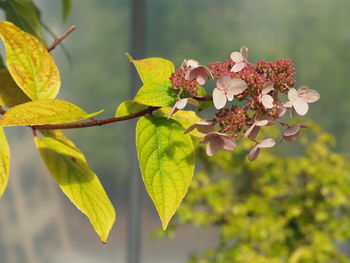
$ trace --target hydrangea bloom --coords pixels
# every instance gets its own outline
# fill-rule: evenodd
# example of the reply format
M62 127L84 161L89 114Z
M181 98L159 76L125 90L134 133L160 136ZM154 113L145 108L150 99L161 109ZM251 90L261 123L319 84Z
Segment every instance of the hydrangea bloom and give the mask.
M192 80L197 79L195 80L199 83L197 84L203 85L206 83L206 79L208 78L212 78L212 75L210 71L207 67L204 66L199 64L200 63L195 60L191 59L189 60L185 60L183 64L183 66L187 65L187 69L185 77L187 79Z
M235 95L241 94L247 87L247 85L245 81L241 79L237 78L232 78L227 74L223 74L217 81L217 85L213 92L213 100L215 108L220 109L224 107L227 101L232 101Z
M308 109L308 103L316 102L320 97L319 93L317 91L310 89L306 86L302 86L297 90L293 88L292 88L288 91L288 95L289 103L286 104L287 107L293 107L293 108L299 115L303 116L307 113Z
M206 151L209 156L213 156L218 150L222 149L229 150L233 150L236 146L236 142L230 136L223 133L215 132L210 132L212 133L208 133L200 143L202 144L206 144Z
M260 151L260 149L264 148L268 148L273 147L276 143L274 139L270 138L266 139L265 139L257 143L256 144L250 151L248 157L249 160L251 161L256 159Z
M273 62L258 60L256 65L247 61L247 48L242 47L240 52L233 52L230 59L223 62L212 62L207 69L211 73L195 73L190 77L191 71L202 66L197 61L191 60L186 61L170 78L173 88L179 90L180 99L174 107L174 112L187 104L186 98L203 99L203 97L198 97L198 84L210 76L217 80L212 96L214 106L217 110L213 120L202 120L190 126L185 132L187 133L194 129L196 129L206 135L201 143L207 145L207 153L212 156L220 149L232 150L236 147L235 139L247 138L255 143L249 154L248 159L252 160L256 158L261 148L267 148L275 145L275 140L271 138L257 142L258 135L262 128L269 125L281 125L283 129L280 141L291 141L297 138L302 128L307 127L300 124L290 125L281 120L287 109L291 109L291 113L295 112L304 116L308 110L308 104L317 101L320 97L319 93L304 86L297 89L293 88L295 71L292 61L287 59L279 59Z
M237 73L235 72L240 72L247 64L248 49L246 47L242 47L240 52L233 52L231 55L231 60L236 63L232 67L230 71Z

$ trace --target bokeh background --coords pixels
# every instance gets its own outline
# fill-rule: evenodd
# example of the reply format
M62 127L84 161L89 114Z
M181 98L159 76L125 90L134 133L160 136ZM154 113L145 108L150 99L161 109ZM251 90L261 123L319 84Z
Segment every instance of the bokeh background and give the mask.
M144 47L146 56L166 57L179 66L185 58L194 58L205 64L226 59L243 44L249 47L249 60L254 62L259 58L266 60L275 60L282 57L292 59L295 63L298 85L306 84L321 93L321 100L312 106L307 118L315 120L323 129L333 134L337 141L334 150L343 154L349 154L350 140L350 90L348 86L350 82L350 31L350 0L192 0L185 1L159 0L146 0L146 30ZM67 199L60 191L46 170L34 147L31 134L27 129L17 128L7 129L12 151L11 175L8 189L0 202L0 262L87 262L127 262L129 191L129 174L131 165L129 152L134 146L130 141L130 126L124 122L103 127L67 131L67 135L74 141L85 154L92 168L98 175L117 210L117 220L106 245L101 243L86 219ZM59 98L75 103L89 112L105 109L101 118L113 116L117 107L121 102L130 98L130 64L123 53L131 51L131 3L127 0L73 0L72 13L66 21L61 20L61 1L36 0L36 4L42 12L42 20L58 35L74 23L79 28L63 42L71 57L70 61L59 47L52 52L61 72L62 86ZM216 227L201 229L188 225L180 227L173 239L150 239L151 234L160 227L159 219L145 191L141 188L140 208L141 232L140 262L185 262L191 253L202 251L218 242ZM49 43L52 37L47 34Z

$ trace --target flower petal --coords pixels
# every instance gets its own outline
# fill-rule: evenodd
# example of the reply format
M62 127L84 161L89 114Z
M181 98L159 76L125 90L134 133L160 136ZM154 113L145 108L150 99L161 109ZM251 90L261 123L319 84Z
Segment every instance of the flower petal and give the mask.
M181 99L176 102L168 116L168 118L172 117L172 115L178 111L180 109L182 109L186 107L188 100L187 98L183 98L185 99Z
M267 125L269 121L267 120L259 120L261 121L257 121L256 124L258 126L263 126Z
M283 140L284 139L288 141L293 141L297 139L299 135L299 132L295 134L290 136L283 136Z
M204 66L198 66L195 68L190 70L188 74L188 79L196 79L197 81L200 85L204 85L206 81L206 78L212 78L212 75L209 69Z
M197 122L190 126L185 130L184 134L186 134L190 132L195 129L202 133L209 133L214 131L215 127L215 121L209 120L202 120L198 122Z
M260 149L255 145L250 151L248 157L249 160L252 161L256 159L260 151Z
M255 140L260 130L260 127L258 126L254 126L250 133L249 132L248 138L252 140Z
M237 63L232 67L230 71L233 72L235 72L236 73L241 71L246 65L246 63L244 62L239 62Z
M275 84L271 82L267 82L267 84L266 82L262 90L262 94L266 94L273 90L274 85Z
M274 139L272 138L267 138L269 139L265 139L259 142L256 146L259 148L268 148L273 147L276 143Z
M236 148L236 143L234 139L228 136L226 137L227 136L223 137L222 136L223 144L222 148L230 151Z
M291 126L290 126L283 132L283 136L292 136L296 134L300 131L301 126L300 124L296 124Z
M299 98L299 96L297 90L293 88L291 88L288 92L288 97L289 101L293 102L292 103Z
M240 51L241 55L242 53L243 59L247 61L248 59L248 48L245 46L241 46Z
M262 103L265 108L269 109L273 108L273 101L274 101L272 97L269 95L262 95L261 100Z
M227 99L226 98L225 92L217 88L216 87L213 91L213 102L216 109L220 109L224 107L226 103Z
M231 58L234 62L238 63L243 61L244 59L241 53L239 52L234 52L232 53L231 54Z
M174 106L179 109L184 109L186 107L188 100L187 98L183 98L185 99L181 99L176 102Z
M299 97L303 99L305 102L310 103L318 101L320 99L320 95L317 91L307 88L309 87L303 86L298 89Z
M220 76L217 80L216 84L216 88L217 88L223 91L226 91L230 84L230 83L232 80L229 74L224 74Z
M293 102L293 107L297 113L301 116L303 116L307 113L308 109L308 103L303 100L299 98L294 101Z
M185 60L183 64L184 65L186 65L188 67L193 68L191 69L198 67L200 65L198 61L191 59L187 59L189 60Z
M248 86L247 85L245 81L239 78L235 78L228 84L230 84L227 88L227 89L226 93L228 97L231 96L238 95L240 94L247 89ZM231 101L233 99L232 97Z

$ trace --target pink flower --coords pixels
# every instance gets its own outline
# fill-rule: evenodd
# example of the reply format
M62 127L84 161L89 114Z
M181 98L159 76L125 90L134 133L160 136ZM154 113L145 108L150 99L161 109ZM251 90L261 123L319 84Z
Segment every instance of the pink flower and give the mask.
M221 149L229 150L233 150L236 146L236 144L235 140L228 135L221 133L215 132L211 132L205 136L203 141L199 142L202 144L207 144L206 148L206 152L209 156L213 156L215 153Z
M250 151L248 157L249 160L252 161L256 159L259 153L261 148L268 148L273 147L276 143L274 139L270 138L266 139L265 139L257 143Z
M206 81L206 78L211 78L213 77L212 74L208 68L204 66L199 64L200 63L196 61L191 59L189 60L185 60L183 64L183 66L186 65L188 69L186 71L185 79L187 79L191 80L196 79L199 85L204 85Z
M216 109L220 109L224 107L226 103L227 100L232 101L235 95L241 94L247 87L247 85L245 81L241 79L237 78L230 79L232 78L227 74L223 74L217 81L217 85L215 89L213 91L213 99L214 105Z
M185 99L181 99L176 102L171 111L169 114L168 118L173 117L171 116L177 112L177 111L185 108L188 102L189 103L193 105L198 106L199 106L199 103L195 100L191 98L183 98Z
M265 108L269 109L273 108L273 102L274 100L272 96L267 94L273 90L273 88L274 84L270 82L265 84L263 89L262 90L261 94L259 98L259 100Z
M282 135L282 139L289 141L294 141L299 136L301 128L307 128L307 126L298 124L297 124L290 126L284 131Z
M253 125L252 124L246 132L245 131L244 137L247 137L251 139L251 140L255 140L260 130L260 127L263 126L267 125L270 122L267 120L259 120L261 121L256 121Z
M248 50L246 47L242 47L240 51L241 52L234 52L231 54L231 58L235 63L235 64L231 69L230 71L236 73L241 71L247 64L247 58Z
M316 102L320 98L320 94L316 91L309 88L305 86L301 86L298 90L291 88L288 92L288 97L289 101L284 105L287 107L293 107L293 108L298 114L302 116L306 114L308 110L308 103Z
M202 120L198 122L197 122L189 127L185 130L184 134L186 134L190 132L195 129L202 133L207 134L214 131L216 122L212 120Z

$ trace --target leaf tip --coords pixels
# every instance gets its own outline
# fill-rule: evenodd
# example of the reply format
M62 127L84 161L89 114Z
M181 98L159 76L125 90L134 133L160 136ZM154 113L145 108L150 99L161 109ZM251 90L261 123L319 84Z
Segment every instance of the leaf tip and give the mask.
M126 57L129 59L129 62L133 62L133 59L131 55L127 52L125 52Z

